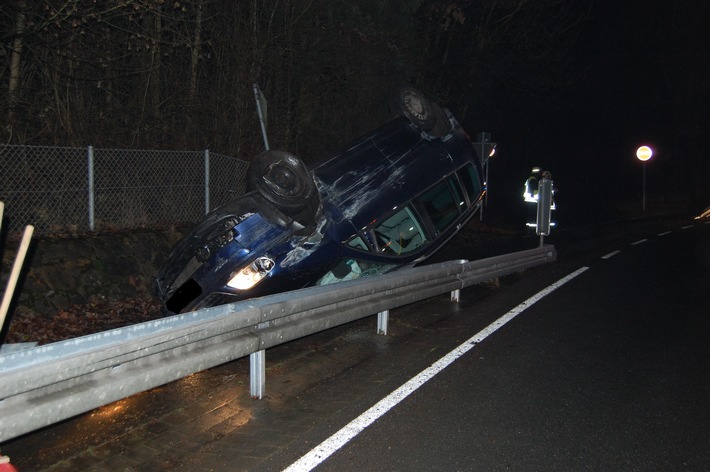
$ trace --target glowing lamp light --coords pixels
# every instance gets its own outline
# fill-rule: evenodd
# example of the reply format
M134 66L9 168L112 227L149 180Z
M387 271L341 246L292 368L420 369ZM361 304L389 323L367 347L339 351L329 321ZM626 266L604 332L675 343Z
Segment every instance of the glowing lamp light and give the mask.
M228 286L238 290L247 290L253 287L269 274L275 265L274 261L267 257L259 257L253 262L236 273L227 283Z
M650 147L646 146L642 146L637 149L636 154L637 158L642 161L644 162L649 160L652 156L653 155L653 151Z

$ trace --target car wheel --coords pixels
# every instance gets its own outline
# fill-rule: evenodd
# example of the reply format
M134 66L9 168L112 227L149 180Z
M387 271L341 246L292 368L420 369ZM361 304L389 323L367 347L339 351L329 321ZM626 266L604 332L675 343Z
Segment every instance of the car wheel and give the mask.
M249 183L263 198L275 206L286 215L292 216L301 212L305 209L313 206L313 200L317 198L317 190L311 174L301 159L290 153L282 151L265 151L256 156L250 167L249 176Z
M410 86L405 86L398 89L394 98L394 104L397 112L407 118L418 128L426 132L430 131L437 123L437 118L431 103L426 96L416 89Z

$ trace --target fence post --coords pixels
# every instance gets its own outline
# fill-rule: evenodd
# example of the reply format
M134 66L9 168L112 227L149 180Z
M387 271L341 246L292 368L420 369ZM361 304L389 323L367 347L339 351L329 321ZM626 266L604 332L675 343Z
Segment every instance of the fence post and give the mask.
M209 213L210 209L210 193L209 189L210 183L210 177L209 154L209 150L207 149L204 151L205 169L205 214Z
M94 157L93 146L89 145L87 150L88 166L88 194L89 230L94 231L95 224L94 215L95 196L94 193Z

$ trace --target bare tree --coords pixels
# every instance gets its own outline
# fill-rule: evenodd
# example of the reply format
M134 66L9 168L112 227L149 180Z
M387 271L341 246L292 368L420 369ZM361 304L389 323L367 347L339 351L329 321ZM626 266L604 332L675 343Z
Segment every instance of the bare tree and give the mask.
M203 10L201 1L197 0L195 4L194 35L191 47L190 75L189 94L189 99L190 105L194 106L195 100L197 93L197 84L199 64L200 55L202 47L202 14Z
M527 109L534 109L533 104L558 94L574 76L575 70L569 66L570 55L590 6L561 0L481 0L440 1L424 1L420 10L420 17L427 39L419 80L429 85L440 96L460 105L458 115L465 120L472 105L478 110L493 108L485 103L499 88L505 88L507 95L521 102Z
M12 136L12 126L15 121L15 116L19 94L21 61L23 44L22 37L24 35L26 26L26 12L27 6L25 0L19 0L17 4L17 10L15 20L14 38L12 42L8 88L8 113L6 125L8 136Z
M472 108L485 113L501 87L522 102L554 93L568 80L565 47L575 41L575 27L582 18L562 0L415 0L297 0L252 0L248 2L223 0L110 0L95 3L80 0L21 0L4 10L0 19L11 33L3 37L7 66L0 71L14 115L14 142L209 148L246 158L262 150L250 84L258 82L268 97L270 143L316 158L386 119L386 98L394 86L413 81L430 93L459 106L458 115L465 118Z

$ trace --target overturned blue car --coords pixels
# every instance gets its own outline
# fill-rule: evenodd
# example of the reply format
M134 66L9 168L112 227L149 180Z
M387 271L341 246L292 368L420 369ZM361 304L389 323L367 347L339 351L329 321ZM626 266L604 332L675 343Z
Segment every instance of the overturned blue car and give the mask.
M469 137L449 111L439 106L410 86L397 90L393 102L398 115L389 122L352 142L336 155L311 170L295 155L282 151L265 151L255 158L249 172L250 191L238 199L213 211L172 250L156 279L157 292L167 312L179 313L295 289L384 273L421 263L454 236L481 206L485 190L482 178L482 163Z

